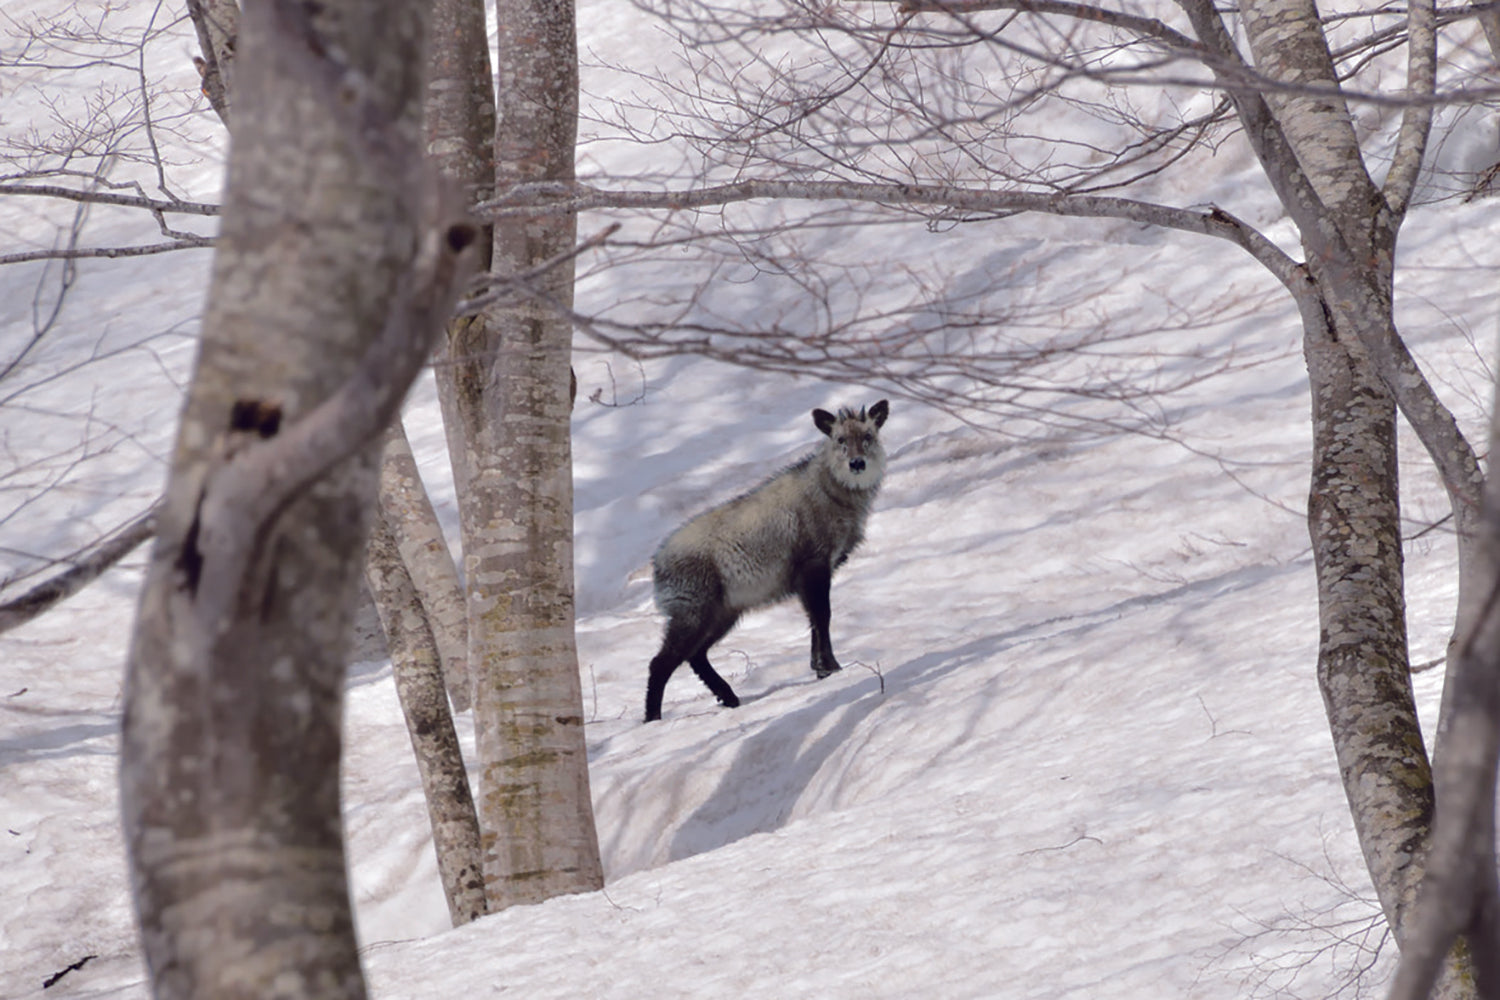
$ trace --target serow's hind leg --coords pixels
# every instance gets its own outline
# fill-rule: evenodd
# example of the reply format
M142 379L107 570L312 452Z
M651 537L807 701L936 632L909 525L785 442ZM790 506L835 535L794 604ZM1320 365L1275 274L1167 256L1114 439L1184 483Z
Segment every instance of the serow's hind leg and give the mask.
M711 666L707 658L707 650L728 632L737 619L737 615L724 614L706 622L680 617L669 620L661 651L652 660L649 668L645 718L647 722L660 720L665 687L670 676L685 660L720 702L727 707L738 707L739 700L731 688Z
M687 658L698 642L695 630L676 619L669 620L661 649L649 664L645 717L646 722L660 720L665 687L672 674Z
M662 703L666 685L671 675L683 661L681 654L671 650L665 643L663 649L654 657L649 666L646 699L645 722L657 721L661 719Z

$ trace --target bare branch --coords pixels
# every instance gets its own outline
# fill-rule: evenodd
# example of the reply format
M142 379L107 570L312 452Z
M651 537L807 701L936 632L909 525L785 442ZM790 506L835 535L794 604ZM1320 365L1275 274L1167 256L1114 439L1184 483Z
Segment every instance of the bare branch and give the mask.
M57 185L49 185L0 182L0 195L15 195L53 198L95 205L105 205L138 208L166 214L182 214L202 216L218 216L221 210L218 204L177 200L155 199L141 195L129 195L97 190L83 190Z
M866 203L910 211L920 208L937 209L923 216L963 222L969 216L1036 212L1062 216L1122 219L1221 238L1239 245L1273 270L1282 281L1298 280L1297 264L1257 231L1216 206L1205 210L1172 207L1125 198L994 190L953 185L890 184L857 182L748 180L734 183L674 191L608 190L581 184L539 183L517 185L495 199L474 208L481 217L604 209L644 209L681 211L761 199Z
M37 617L59 603L81 590L123 559L153 535L159 508L158 504L79 557L69 558L72 566L16 598L0 603L0 634Z
M1072 2L1065 0L897 0L903 13L934 12L958 15L1000 10L1006 10L1037 14L1058 14L1083 22L1103 25L1122 29L1142 39L1159 42L1172 51L1201 58L1203 48L1192 38L1177 31L1158 19L1103 8L1093 4Z
M98 258L112 259L145 256L190 249L211 248L215 241L213 237L190 237L184 234L185 238L162 243L116 247L62 248L47 250L27 251L0 255L0 265L22 263L45 260L72 260Z
M1385 180L1383 193L1397 226L1410 204L1424 160L1433 119L1433 106L1414 102L1404 111L1392 163ZM1436 77L1436 26L1433 0L1408 0L1408 58L1407 91L1414 95L1427 98L1434 93Z
M566 251L515 274L488 273L484 275L481 283L487 289L480 294L461 300L455 308L454 315L459 316L475 314L508 297L527 295L529 287L561 266L575 260L586 252L604 246L621 227L619 223L614 223Z

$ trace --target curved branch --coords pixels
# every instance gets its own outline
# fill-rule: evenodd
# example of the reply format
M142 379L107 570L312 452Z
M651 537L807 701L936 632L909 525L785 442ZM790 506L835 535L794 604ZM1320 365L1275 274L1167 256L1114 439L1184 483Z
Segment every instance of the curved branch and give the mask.
M1293 280L1297 263L1256 230L1216 206L1205 209L1176 208L1132 199L1104 196L1002 191L961 186L863 182L749 180L695 189L674 191L608 190L579 183L544 182L515 185L500 196L475 207L475 213L486 219L519 214L558 213L606 209L690 210L762 199L846 202L883 205L898 209L938 209L941 216L1015 214L1030 212L1076 217L1112 218L1227 239L1251 253L1284 281Z
M184 556L214 568L198 577L196 592L200 640L209 641L214 626L231 615L263 537L286 506L321 475L381 432L395 415L413 378L429 355L434 338L450 315L473 263L476 229L456 210L457 194L432 176L434 205L421 233L421 242L411 267L403 274L387 322L353 373L335 393L278 434L279 411L240 429L258 431L263 438L229 450L208 473L199 502L194 528L184 546ZM252 408L262 405L248 400L243 405Z
M154 534L160 507L158 503L79 558L72 560L73 565L18 597L0 604L0 633L4 633L33 619L84 588L123 559Z
M1101 24L1125 30L1143 39L1162 43L1170 49L1201 58L1203 47L1190 37L1172 28L1160 20L1068 0L901 0L898 8L902 13L935 12L957 15L1003 10L1037 14L1056 14L1087 22Z

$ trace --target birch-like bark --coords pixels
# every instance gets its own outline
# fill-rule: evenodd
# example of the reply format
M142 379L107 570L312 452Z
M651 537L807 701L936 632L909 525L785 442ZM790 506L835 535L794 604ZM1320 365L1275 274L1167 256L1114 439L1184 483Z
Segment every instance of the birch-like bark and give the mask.
M1408 668L1397 474L1395 408L1389 393L1369 366L1343 346L1335 329L1315 318L1305 329L1305 353L1312 385L1315 460L1308 515L1318 579L1321 630L1319 678L1343 782L1368 866L1392 928L1399 929L1414 892L1432 808L1431 774L1418 725Z
M121 808L144 952L158 998L363 997L348 894L339 803L339 760L344 663L368 516L375 504L378 434L396 411L462 281L461 250L475 232L456 221L421 165L417 138L424 4L405 0L333 0L314 9L283 0L253 4L241 22L236 69L235 133L202 342L185 408L129 659L121 753Z
M493 73L483 0L432 0L433 33L429 48L428 87L423 116L428 153L474 205L492 196L495 182L494 151L496 116ZM461 378L477 378L484 368L479 359L464 359L457 344L485 342L484 316L471 314L452 319L433 362L457 495L462 498L468 491L468 443L478 430L465 422L465 413L458 403ZM492 229L487 226L481 239L479 271L489 271L493 238ZM466 538L479 529L471 523L464 528ZM460 504L460 518L466 516L467 506Z
M1500 759L1500 478L1492 477L1485 494L1483 532L1476 537L1475 582L1485 593L1471 631L1460 646L1458 662L1445 703L1448 741L1438 759L1436 778L1438 805L1427 872L1418 891L1390 998L1394 1000L1424 1000L1444 973L1444 958L1467 945L1479 996L1484 1000L1500 997L1500 887L1496 866L1496 799L1497 763ZM1500 447L1500 398L1491 407L1490 454Z
M392 519L378 510L372 524L365 571L387 638L398 693L425 794L439 872L453 926L464 924L486 913L478 822L456 731L449 710L437 642L429 626L431 618L402 558Z
M1286 92L1236 97L1258 154L1299 228L1312 275L1320 287L1327 318L1320 330L1306 323L1306 348L1314 402L1314 477L1308 515L1318 573L1322 629L1319 676L1344 787L1369 872L1394 936L1403 947L1412 932L1412 909L1428 863L1434 803L1433 783L1411 689L1405 632L1394 422L1397 401L1444 473L1460 527L1461 586L1470 572L1469 529L1477 465L1462 455L1467 446L1446 408L1440 407L1396 332L1392 300L1396 234L1417 179L1431 117L1417 108L1405 114L1386 192L1377 189L1365 168L1347 105L1329 94L1338 79L1312 0L1250 0L1241 7L1247 40L1259 73L1280 83L1318 88L1319 96ZM1433 66L1431 7L1419 1L1411 12L1410 65L1415 91L1431 90ZM1473 995L1471 955L1462 946L1450 952L1436 990L1441 997ZM1460 622L1471 613L1472 587L1460 600ZM1203 4L1193 4L1195 25L1208 20ZM1211 36L1222 54L1224 35Z
M571 323L541 300L525 299L494 308L450 339L457 407L466 447L465 574L469 594L470 662L473 673L485 874L491 910L602 887L602 874L589 790L581 689L574 634L570 421ZM502 187L521 181L572 181L577 121L577 66L573 4L564 0L503 0L497 11L498 128L495 134L496 185ZM573 215L506 218L495 227L493 270L516 273L555 257L565 258L540 279L545 295L567 307L572 302Z
M471 706L472 684L467 665L467 639L466 604L453 556L419 473L401 420L396 421L386 430L381 465L380 506L403 563L403 573L414 588L424 614L421 623L403 615L400 622L390 623L395 628L409 623L416 633L399 641L421 646L433 641L454 711L465 711ZM387 627L388 644L393 640Z
M201 56L196 62L202 81L202 90L216 113L227 127L229 123L234 60L239 31L240 13L237 0L188 0L187 8L199 41Z

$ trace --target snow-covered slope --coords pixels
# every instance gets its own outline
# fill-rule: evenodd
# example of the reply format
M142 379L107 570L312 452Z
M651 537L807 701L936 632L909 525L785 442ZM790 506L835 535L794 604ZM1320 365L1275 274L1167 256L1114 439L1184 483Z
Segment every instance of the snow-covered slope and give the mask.
M985 228L985 240L1038 246L1058 287L1099 284L1100 304L1148 328L1167 288L1251 304L1159 338L1161 352L1232 347L1236 367L1169 400L1171 434L1154 437L1087 426L1008 439L892 397L889 476L863 548L835 580L833 635L845 672L817 683L807 670L806 626L793 606L753 615L721 645L715 660L746 703L727 712L684 670L669 685L664 723L640 724L646 665L659 636L646 565L653 547L683 516L740 491L814 443L810 407L871 402L889 388L834 386L677 358L636 366L585 353L575 425L579 639L597 820L609 883L606 891L513 910L449 932L415 773L387 662L354 663L348 689L345 809L360 930L374 996L663 997L1215 997L1253 993L1328 996L1350 981L1380 936L1333 762L1313 670L1318 622L1302 512L1307 480L1308 404L1294 312L1253 264L1227 246L1143 236L1126 256L1087 225L1033 227L1014 221ZM145 997L118 834L114 777L121 671L141 556L62 607L0 641L0 996L41 997L43 979L92 954L46 997ZM44 495L0 522L0 551L41 549L121 520L159 490L204 271L201 254L142 264L87 263L43 360L61 370L113 344L146 344L92 362L0 410L4 461L21 470L75 462L64 428L122 428L61 495ZM1472 430L1488 402L1493 280L1500 209L1484 203L1418 211L1402 243L1404 327ZM1452 547L1438 531L1409 546L1409 595L1415 660L1441 654L1454 598ZM407 422L444 517L454 510L431 385L414 391ZM0 268L0 355L27 339L36 269ZM1405 478L1413 524L1442 515L1442 494L1411 448ZM616 408L587 400L628 370L640 401ZM44 223L0 201L5 233L44 239ZM584 289L596 304L618 293L606 273ZM938 253L915 226L903 255ZM1437 671L1417 678L1424 705L1436 704ZM584 23L601 45L612 19ZM43 426L32 410L70 418Z

